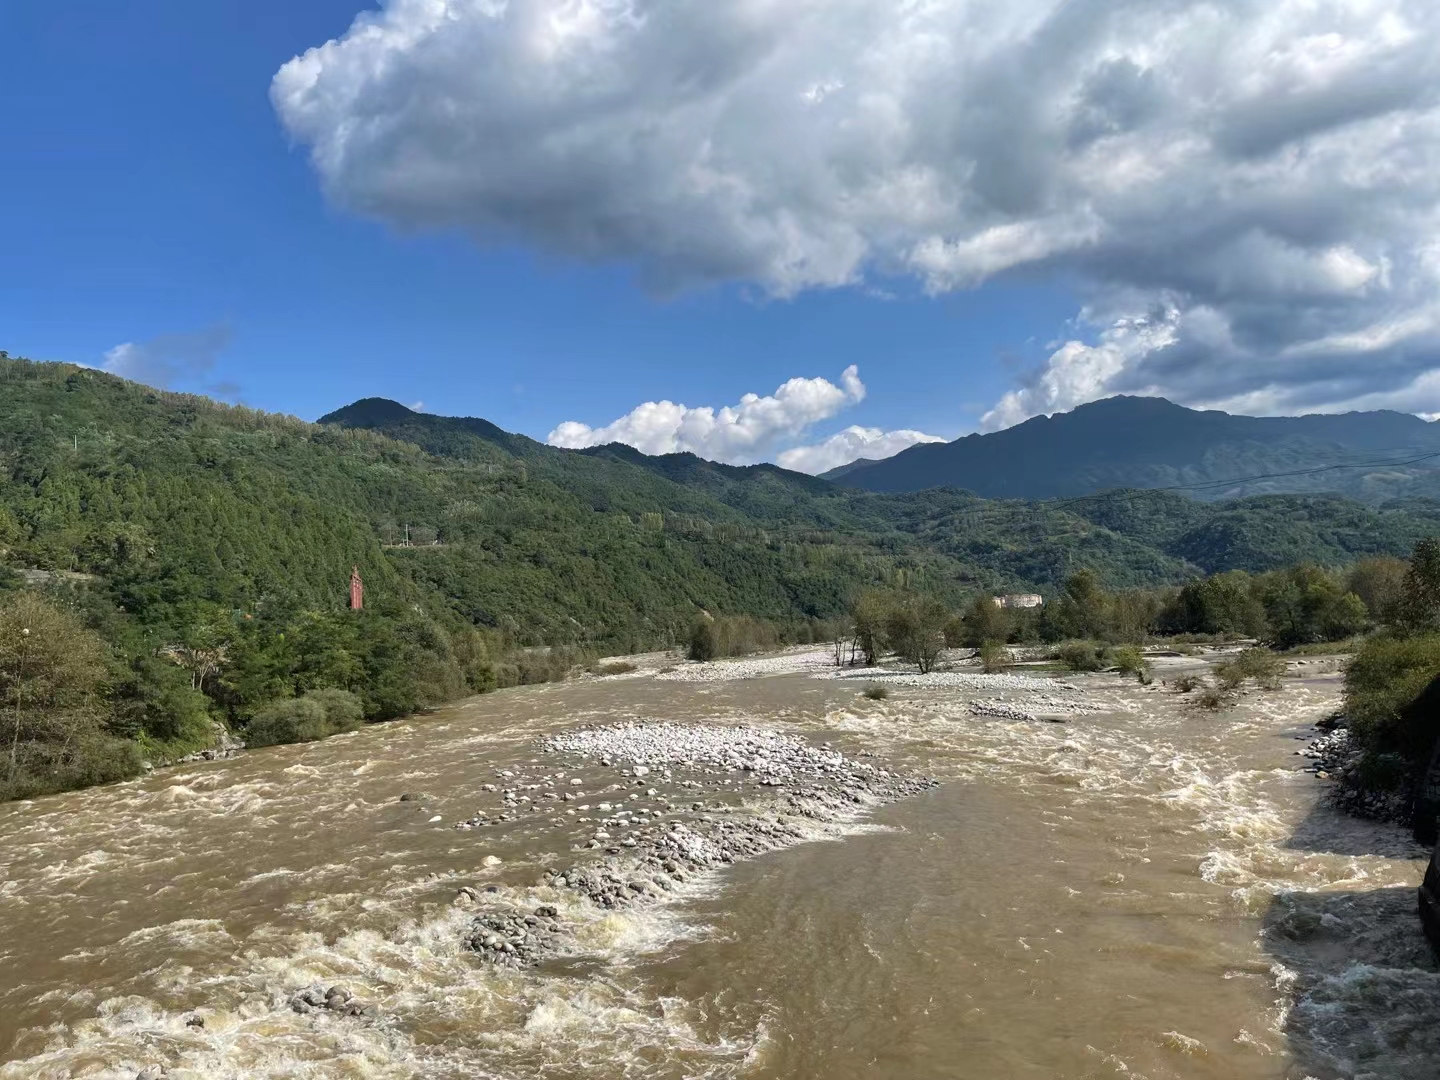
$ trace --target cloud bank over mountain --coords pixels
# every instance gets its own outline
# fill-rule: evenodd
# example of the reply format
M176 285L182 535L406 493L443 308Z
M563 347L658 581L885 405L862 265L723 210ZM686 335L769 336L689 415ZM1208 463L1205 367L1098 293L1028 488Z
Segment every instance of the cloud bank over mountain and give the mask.
M1440 412L1440 198L1440 10L1431 0L612 0L388 0L342 36L287 63L274 78L272 100L287 131L305 147L331 200L405 229L459 228L483 243L521 243L571 258L632 264L659 291L727 281L755 283L776 296L907 276L934 293L977 286L1000 275L1065 281L1085 304L1066 340L984 418L989 429L1112 393L1160 393L1182 402L1260 413L1389 406ZM625 419L636 428L684 426L656 403L657 416Z
M126 342L107 350L104 355L103 369L113 374L166 390L195 383L222 397L233 397L239 393L239 387L229 382L205 383L214 370L221 355L230 344L232 335L228 325L217 324L199 331L165 334L143 342Z
M861 459L878 460L891 457L916 444L946 441L940 437L909 429L887 431L873 427L851 426L816 444L791 448L780 453L776 459L782 467L804 473L818 474Z

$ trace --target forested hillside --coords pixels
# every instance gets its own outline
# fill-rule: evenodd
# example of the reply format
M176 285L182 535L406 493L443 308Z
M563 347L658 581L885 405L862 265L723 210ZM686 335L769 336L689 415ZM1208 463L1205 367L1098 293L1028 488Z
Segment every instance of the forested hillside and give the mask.
M826 475L845 485L876 491L914 491L948 485L965 488L984 496L1035 499L1076 496L1115 488L1181 488L1202 502L1281 493L1340 493L1377 506L1395 498L1440 495L1440 425L1394 411L1284 417L1255 417L1189 409L1163 399L1120 396L1086 404L1066 413L1036 417L999 432L969 435L950 443L921 444L883 461L851 463Z
M563 676L583 657L683 642L700 612L765 621L763 640L807 640L825 634L867 588L928 597L953 612L992 591L1035 588L1052 595L1080 569L1111 589L1175 586L1206 571L1267 569L1302 561L1338 568L1365 554L1405 554L1440 521L1440 505L1421 500L1377 510L1337 497L1267 497L1211 506L1162 492L1124 492L1051 503L984 500L960 489L877 495L769 466L731 468L684 455L649 457L623 446L559 451L483 421L427 416L372 398L313 423L151 389L90 369L0 357L0 711L16 744L38 748L31 767L18 755L3 783L10 794L125 775L143 754L159 761L210 742L215 719L263 740L309 737L499 686ZM40 657L88 656L86 693L45 703L31 691ZM364 611L346 610L350 568L359 567L367 589ZM46 640L22 632L45 625Z
M471 461L524 461L532 471L600 506L634 503L636 495L719 520L730 510L767 530L812 541L871 539L880 549L896 553L923 550L955 561L958 580L1000 586L1056 587L1076 568L1091 568L1116 587L1174 582L1198 571L1262 571L1305 561L1337 567L1369 554L1404 554L1440 524L1440 503L1418 497L1373 507L1334 494L1270 495L1211 504L1166 491L1130 489L1049 501L982 499L963 489L942 487L919 493L881 493L858 490L769 465L735 467L705 461L692 454L648 456L620 443L579 451L559 450L507 432L484 420L417 414L390 400L367 399L323 417L320 423L362 428L417 443L439 455Z

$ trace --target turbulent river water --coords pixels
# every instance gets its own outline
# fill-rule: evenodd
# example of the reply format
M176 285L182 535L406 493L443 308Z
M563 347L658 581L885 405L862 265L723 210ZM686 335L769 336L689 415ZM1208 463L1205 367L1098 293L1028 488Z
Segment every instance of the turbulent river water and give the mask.
M0 1080L84 1077L130 1080L151 1065L173 1078L822 1078L1349 1078L1431 1080L1440 1075L1440 980L1413 911L1425 854L1394 827L1360 822L1330 812L1296 750L1339 701L1335 675L1296 676L1220 715L1196 711L1182 695L1105 676L1074 678L1072 696L1100 707L1057 724L971 715L971 699L1003 697L1024 708L1026 695L898 679L886 701L864 700L857 680L819 678L799 660L687 682L641 674L505 692L348 736L160 772L132 783L0 808ZM540 881L596 833L602 798L666 817L662 800L611 763L541 752L537 739L583 726L632 720L767 727L942 783L801 843L691 879L669 900L610 912ZM575 936L561 952L526 970L488 965L461 943L476 911L453 901L466 884L493 903L554 904ZM770 790L703 770L682 793L741 815L765 809ZM292 994L315 983L341 983L377 1008L373 1017L294 1012ZM535 793L504 822L456 830L480 811L495 818L503 797L484 785ZM543 793L570 788L576 798L531 812Z

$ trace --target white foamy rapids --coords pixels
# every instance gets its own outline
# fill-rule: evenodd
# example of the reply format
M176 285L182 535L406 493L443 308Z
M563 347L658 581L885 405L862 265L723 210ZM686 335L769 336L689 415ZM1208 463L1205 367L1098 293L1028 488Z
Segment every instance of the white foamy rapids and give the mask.
M1204 881L1227 889L1233 902L1250 911L1261 910L1275 894L1288 890L1363 886L1387 863L1372 856L1348 855L1291 843L1300 824L1295 809L1309 804L1299 793L1317 782L1295 768L1237 768L1250 740L1273 740L1278 729L1325 715L1337 702L1336 692L1289 687L1283 694L1248 697L1241 712L1203 717L1185 705L1183 696L1135 686L1120 688L1104 719L1062 725L1026 724L1007 711L1001 722L971 717L971 703L956 703L939 695L863 709L835 711L826 719L837 728L862 734L896 756L908 745L944 747L943 766L949 776L1031 785L1039 781L1047 799L1089 804L1125 799L1166 815L1177 829L1205 838L1194 870ZM1412 859L1419 849L1391 838L1394 827L1351 822L1352 839L1367 850ZM1001 704L1032 716L1044 712L1023 696Z
M1361 891L1281 894L1267 914L1263 936L1268 950L1280 960L1271 968L1278 997L1273 1030L1285 1036L1299 1065L1310 1075L1384 1078L1388 1080L1433 1080L1440 1072L1440 971L1417 925L1413 888L1391 887Z
M385 931L361 928L328 942L319 934L263 929L247 940L229 941L230 963L201 971L176 961L188 946L214 945L227 934L217 920L189 920L132 934L125 945L151 947L162 960L144 993L125 994L94 1002L92 1018L21 1034L14 1059L0 1066L0 1080L132 1080L146 1066L161 1065L168 1080L279 1080L297 1077L347 1076L373 1080L541 1077L555 1060L599 1066L658 1053L671 1061L691 1061L694 1076L720 1076L755 1052L756 1039L709 1041L698 1032L699 1017L685 1001L653 999L625 975L629 960L703 931L666 907L607 912L566 891L539 887L503 890L496 900L522 907L542 902L557 906L575 934L575 948L607 966L606 975L555 976L480 966L460 942L472 912L449 906ZM289 1006L295 990L314 983L343 986L380 1009L378 1019L340 1016L322 1009L303 1016Z

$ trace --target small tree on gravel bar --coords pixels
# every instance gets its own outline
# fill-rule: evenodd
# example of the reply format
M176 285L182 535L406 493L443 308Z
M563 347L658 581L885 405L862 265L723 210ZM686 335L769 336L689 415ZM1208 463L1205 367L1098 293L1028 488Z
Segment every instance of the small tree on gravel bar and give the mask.
M719 653L719 635L715 619L706 612L697 617L692 625L689 639L688 658L693 661L707 661L715 659Z
M856 646L863 655L867 665L872 666L878 661L885 648L886 620L890 605L885 595L877 590L867 590L858 597L853 606L852 613Z
M998 641L988 641L980 646L979 655L983 672L987 674L1002 673L1010 668L1012 664L1012 658L1008 649Z
M944 627L949 614L936 600L913 598L903 602L891 611L886 621L886 632L893 648L901 659L916 665L922 675L933 670L944 648Z

